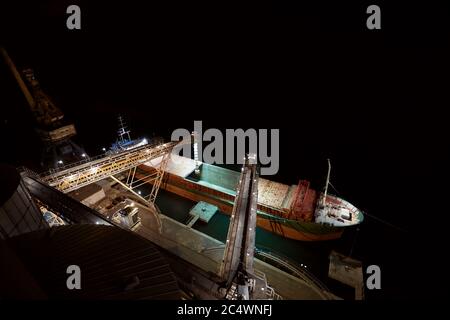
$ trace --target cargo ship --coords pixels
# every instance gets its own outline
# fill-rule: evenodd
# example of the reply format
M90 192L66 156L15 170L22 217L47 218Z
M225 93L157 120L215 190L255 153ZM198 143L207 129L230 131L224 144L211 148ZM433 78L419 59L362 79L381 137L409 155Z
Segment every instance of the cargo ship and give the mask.
M318 241L338 239L346 228L360 224L364 219L363 212L344 199L328 193L330 166L329 168L326 185L323 192L312 189L309 182L301 179L297 185L288 185L260 178L258 186L258 207L257 226L287 238L304 241ZM235 188L239 180L240 173L229 169L204 163L199 163L189 158L172 155L165 169L165 175L160 187L168 191L196 202L203 201L215 205L225 214L231 214L235 196ZM136 172L136 178L144 178L155 171L161 163L161 157L140 165Z

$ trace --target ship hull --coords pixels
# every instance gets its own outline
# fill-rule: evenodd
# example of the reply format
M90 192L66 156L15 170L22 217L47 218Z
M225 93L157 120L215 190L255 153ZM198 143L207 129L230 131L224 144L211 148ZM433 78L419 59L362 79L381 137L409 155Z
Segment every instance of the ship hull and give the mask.
M336 227L310 222L296 220L285 218L288 213L259 204L258 205L257 226L261 228L284 237L296 240L305 241L319 241L332 240L340 238L345 228L341 227ZM196 202L201 201L207 202L216 206L224 213L230 215L234 204L234 195L201 185L191 180L168 173L167 172L160 187L167 191ZM136 177L143 177L153 170L153 168L141 165L136 173Z
M339 239L343 235L344 228L331 227L315 223L311 223L294 220L284 219L275 216L267 215L263 213L258 213L257 223L258 227L287 238L302 241L322 241Z

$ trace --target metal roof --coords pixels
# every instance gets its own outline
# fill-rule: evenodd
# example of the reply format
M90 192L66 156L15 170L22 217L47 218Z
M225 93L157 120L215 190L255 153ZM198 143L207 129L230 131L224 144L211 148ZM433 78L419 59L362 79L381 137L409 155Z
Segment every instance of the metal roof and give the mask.
M4 204L7 200L11 198L11 197L18 187L20 182L20 176L15 168L4 164L0 164L0 206Z
M182 295L175 276L166 260L151 242L131 232L113 226L95 225L68 225L51 228L45 231L37 231L11 238L6 241L9 251L14 252L20 262L49 299L125 299L129 300L144 299L180 299ZM66 283L69 276L66 269L70 265L78 265L81 270L81 289L68 290ZM11 268L9 272L14 273L22 268Z

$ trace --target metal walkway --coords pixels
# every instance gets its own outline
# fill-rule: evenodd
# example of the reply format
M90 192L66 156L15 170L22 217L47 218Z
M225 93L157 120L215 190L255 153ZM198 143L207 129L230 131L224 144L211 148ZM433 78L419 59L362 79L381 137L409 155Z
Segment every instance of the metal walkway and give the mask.
M253 259L255 244L256 212L257 200L257 180L256 165L248 163L247 159L243 167L239 183L237 187L237 193L230 221L223 262L220 271L219 276L227 281L227 285L231 284L239 269L249 272L253 272Z
M256 168L256 155L251 155L246 157L239 182L237 188L235 201L230 221L223 260L220 266L219 275L223 282L223 286L225 290L227 299L241 299L245 300L254 299L265 299L277 296L274 292L272 288L268 286L265 275L258 272L254 269L255 238L258 191L258 176Z
M150 160L170 154L175 146L179 142L168 142L168 143L157 145L148 145L119 153L90 159L90 161L85 161L64 167L60 170L56 172L49 171L39 176L41 180L51 186L56 188L62 192L67 193L87 185L101 180L114 175L133 168Z

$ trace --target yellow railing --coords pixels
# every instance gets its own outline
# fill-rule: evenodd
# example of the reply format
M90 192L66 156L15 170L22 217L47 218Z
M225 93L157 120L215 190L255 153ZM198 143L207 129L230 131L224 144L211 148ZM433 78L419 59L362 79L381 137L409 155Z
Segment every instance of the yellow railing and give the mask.
M157 145L148 145L116 154L109 155L65 169L57 172L41 175L41 180L65 193L69 192L127 170L146 162L172 152L173 147L179 142L168 142L168 143Z

